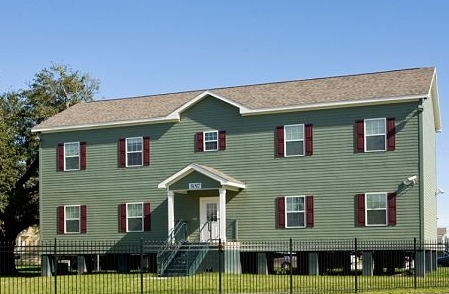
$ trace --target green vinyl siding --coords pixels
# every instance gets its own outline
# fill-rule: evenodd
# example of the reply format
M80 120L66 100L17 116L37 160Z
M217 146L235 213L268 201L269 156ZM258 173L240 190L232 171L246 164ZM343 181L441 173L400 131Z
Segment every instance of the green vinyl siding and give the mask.
M201 189L217 189L221 188L221 187L220 183L204 175L197 172L192 172L183 178L172 184L169 188L171 190L188 190L189 188L189 183L200 183L201 185Z
M238 239L341 238L417 238L418 231L419 183L408 189L401 189L401 181L408 176L418 174L418 120L416 115L417 103L408 103L249 116L241 116L236 108L220 100L208 97L202 100L182 113L180 122L46 134L41 134L41 231L44 239L53 239L56 235L56 207L60 205L86 204L88 208L87 233L82 235L57 236L59 238L88 240L89 238L118 240L143 237L156 240L164 240L167 235L167 190L157 188L158 184L190 164L195 163L212 167L244 183L246 188L236 192L227 191L227 219L237 223ZM397 192L397 225L385 227L356 227L354 195L366 192ZM357 119L395 117L397 129L395 151L388 152L354 153L354 124ZM276 229L276 197L296 195L314 195L314 228ZM281 158L275 157L275 126L304 123L313 125L313 156ZM129 234L118 233L118 204L137 201L151 202L152 232ZM117 139L135 136L150 136L151 162L149 167L117 168ZM87 143L87 170L70 172L56 172L56 144L62 142L72 142L80 140ZM199 197L218 195L218 190L205 191L191 191L186 194L175 194L175 220L183 219L187 221L191 233L197 230L199 222ZM226 150L214 152L195 152L195 133L210 130L226 130ZM218 183L194 173L173 184L171 188L182 189L190 182L200 181L215 189Z

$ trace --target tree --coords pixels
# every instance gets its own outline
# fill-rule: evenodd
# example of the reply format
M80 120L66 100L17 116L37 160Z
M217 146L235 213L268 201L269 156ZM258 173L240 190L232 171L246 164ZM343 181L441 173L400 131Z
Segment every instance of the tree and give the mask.
M0 124L0 246L4 244L0 251L0 275L15 274L15 270L13 250L15 241L18 234L30 226L38 223L38 202L39 184L38 180L39 148L38 136L30 132L32 128L46 119L71 106L81 101L93 101L93 95L99 90L99 82L86 74L82 74L65 65L56 64L37 73L27 89L14 92L8 92L0 95L0 112L2 119Z

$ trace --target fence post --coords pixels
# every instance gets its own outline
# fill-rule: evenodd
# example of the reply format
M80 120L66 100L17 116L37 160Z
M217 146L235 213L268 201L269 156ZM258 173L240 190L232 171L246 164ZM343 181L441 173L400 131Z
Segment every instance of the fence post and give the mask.
M354 260L355 264L354 275L354 281L355 293L358 293L358 273L357 275L358 267L358 261L357 263L358 255L358 245L357 238L355 238L354 241Z
M142 294L144 293L143 286L144 288L143 281L143 269L144 265L143 252L143 240L141 237L140 242L140 289L141 289L140 293Z
M58 264L57 249L56 238L54 238L54 271L54 293L57 294L57 276Z
M289 271L290 279L290 293L293 293L293 279L292 275L293 267L293 258L292 253L293 249L292 238L290 238L289 241L289 252L290 272Z
M416 236L414 239L414 270L414 289L417 289L417 245Z
M221 294L222 292L222 266L223 268L222 260L223 254L222 241L220 237L219 241L218 252L218 259L219 281L219 293Z

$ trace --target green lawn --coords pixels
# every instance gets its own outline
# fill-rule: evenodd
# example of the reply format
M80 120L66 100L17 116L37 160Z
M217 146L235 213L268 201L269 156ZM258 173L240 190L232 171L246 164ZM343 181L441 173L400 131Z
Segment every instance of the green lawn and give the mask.
M142 284L145 293L219 293L220 280L218 273L207 273L186 277L159 278L151 274L144 274L142 278L139 274L96 273L98 274L71 275L52 277L0 277L0 294L7 293L51 294L55 293L55 284L58 292L62 294L83 293L101 294L106 293L140 293ZM354 293L354 286L355 278L351 276L293 276L291 280L289 275L222 274L221 283L222 293L290 293L290 282L293 286L293 293L331 293L330 291L337 293ZM442 269L417 280L420 289L413 290L414 280L413 276L396 275L392 276L357 277L359 288L359 293L375 294L411 293L415 294L434 293L438 294L449 293L449 271ZM391 288L395 290L380 290Z

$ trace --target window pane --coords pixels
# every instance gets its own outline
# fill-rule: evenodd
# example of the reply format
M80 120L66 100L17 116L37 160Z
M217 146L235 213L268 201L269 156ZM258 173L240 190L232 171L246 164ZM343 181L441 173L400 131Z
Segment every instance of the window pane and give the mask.
M372 135L385 134L385 119L376 119L374 120L367 120L365 121L366 125L366 134L368 135Z
M142 217L142 205L141 203L138 203L134 204L128 204L127 213L128 213L128 217Z
M206 142L205 144L206 150L216 150L218 149L218 145L217 142Z
M66 207L66 219L79 219L79 206L68 206L70 207Z
M140 218L129 218L128 221L128 231L142 231L142 219Z
M137 152L142 151L142 138L129 138L131 139L127 139L127 151L130 152Z
M205 132L205 141L217 140L217 133L219 133L215 131L213 132Z
M370 151L381 150L385 150L385 136L383 135L377 135L375 136L367 136L366 139L366 150Z
M304 197L288 197L287 199L286 197L287 203L287 212L295 211L296 212L300 211L304 211Z
M287 215L287 227L300 227L304 226L304 214L303 212L299 213L300 212L296 213L288 212Z
M299 155L304 155L304 146L303 141L293 141L291 142L286 142L286 156Z
M65 146L65 156L79 156L79 143L66 143Z
M65 168L67 170L75 170L79 169L79 157L66 157L65 162L66 163Z
M297 140L303 140L303 126L301 125L296 125L292 126L285 126L285 135L286 141Z
M384 194L371 194L367 195L367 208L370 209L385 209L386 207L386 195Z
M79 220L66 220L66 232L69 233L78 233L79 231Z
M142 153L140 152L136 153L128 153L128 166L137 166L142 165Z
M369 210L371 211L367 211L367 224L370 225L386 225L386 210Z

